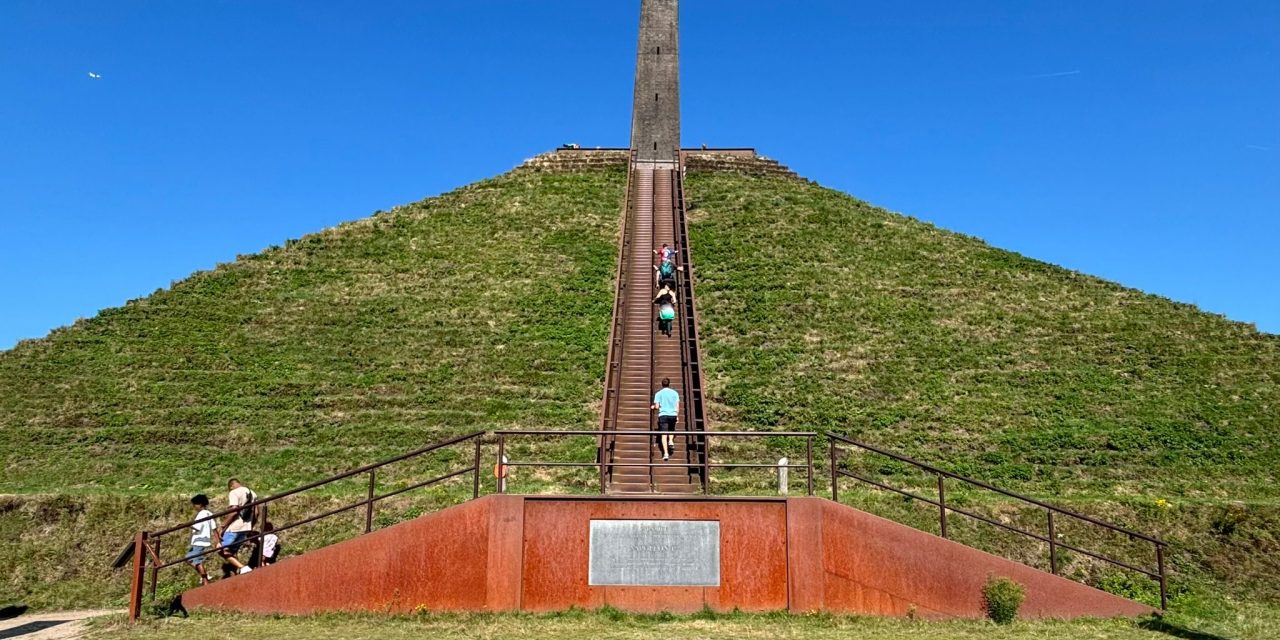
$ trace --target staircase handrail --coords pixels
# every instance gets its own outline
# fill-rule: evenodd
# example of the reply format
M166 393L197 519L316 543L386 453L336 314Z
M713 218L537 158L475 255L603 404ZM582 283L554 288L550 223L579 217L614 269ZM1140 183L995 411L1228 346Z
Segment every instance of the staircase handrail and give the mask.
M709 441L701 435L709 430L705 409L705 381L701 364L701 350L699 342L700 324L693 290L695 285L684 194L684 168L682 155L678 150L675 154L675 167L673 186L673 207L677 248L684 271L678 274L678 281L682 295L681 324L682 353L686 395L686 419L689 431L696 435L689 436L690 441L698 444L692 452L702 464L699 474L704 494L710 494L709 466L710 462Z
M626 328L622 324L624 313L623 295L626 284L626 266L629 249L628 227L632 222L632 211L635 205L632 195L632 167L636 162L637 151L633 149L629 154L623 209L623 221L619 239L619 257L615 278L615 298L611 320L604 388L604 394L601 419L601 430L616 431L616 425L621 384L620 357L622 336L618 335L620 328L624 333ZM616 441L616 434L599 436L598 460L600 467L600 484L603 489L612 476L612 468L608 466Z
M363 474L369 474L368 496L362 500L274 528L273 532L281 532L360 507L366 506L365 533L372 531L374 503L412 490L439 483L468 473L472 474L472 499L479 497L480 480L481 439L487 432L477 431L445 440L399 455L353 469L264 498L256 499L245 504L227 508L211 515L172 526L155 532L139 531L132 542L123 549L114 563L114 568L122 568L132 557L134 568L133 585L129 609L129 620L136 620L141 610L143 584L149 557L151 561L150 574L152 598L155 594L158 570L186 562L192 558L185 556L166 562L160 560L160 537L170 534L241 511L261 507L261 521L265 522L267 505L285 498L335 482ZM375 494L377 469L399 462L424 455L443 448L460 444L469 441L474 441L474 454L471 466L457 470L379 495ZM241 544L255 540L266 534L258 532L245 537ZM217 552L220 547L213 545L197 556L201 557Z
M1079 553L1147 576L1159 582L1161 609L1167 609L1167 573L1164 555L1168 543L1158 537L1146 534L1087 515L1067 509L972 478L942 469L928 463L832 432L828 432L832 501L839 502L838 477L845 476L938 507L940 536L947 539L947 512L953 512L1047 543L1049 547L1050 572L1056 575L1058 571L1056 549L1060 548ZM1048 535L1042 535L992 519L977 513L947 504L943 478L950 478L1045 509L1047 513ZM1155 550L1156 570L1152 571L1059 541L1055 531L1054 513L1066 516L1125 535L1131 539L1140 539L1153 544ZM836 443L841 443L866 450L907 464L931 473L937 478L938 498L934 499L889 485L839 468L839 448Z
M814 474L813 441L819 434L813 431L713 431L698 434L709 440L715 438L767 438L771 437L800 438L805 439L806 459L804 464L780 464L776 462L756 463L715 463L707 461L684 463L669 461L644 463L612 462L612 466L654 469L660 467L681 467L692 470L702 469L707 470L720 468L803 469L806 474L806 495L813 496L815 491ZM497 440L498 459L506 458L506 441L508 437L533 436L596 436L609 432L598 430L530 430L509 429L491 431ZM597 462L533 461L509 460L503 464L512 467L593 467ZM657 430L627 430L626 435L647 436L657 436L671 433ZM498 485L497 493L505 493L505 487ZM601 486L600 493L605 495L606 489Z

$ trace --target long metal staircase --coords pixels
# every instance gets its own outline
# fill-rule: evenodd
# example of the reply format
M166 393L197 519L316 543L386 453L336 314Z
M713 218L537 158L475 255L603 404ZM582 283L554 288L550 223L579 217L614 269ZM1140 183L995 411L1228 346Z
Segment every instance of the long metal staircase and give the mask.
M626 220L622 245L602 429L617 433L607 438L601 454L606 458L609 490L615 493L693 493L699 485L691 480L701 478L700 457L694 453L701 440L691 440L687 433L704 422L692 419L690 407L702 408L700 396L694 404L691 394L700 394L702 384L690 384L689 340L696 340L683 316L691 307L692 290L688 277L687 251L676 262L685 272L677 274L677 318L671 337L659 333L653 299L656 294L655 266L657 259L654 249L666 244L673 247L684 233L681 207L677 195L678 169L646 163L634 163L631 169ZM628 432L656 430L656 413L650 409L653 396L663 379L670 379L670 385L681 397L681 416L677 423L678 434L671 460L663 462L656 437Z

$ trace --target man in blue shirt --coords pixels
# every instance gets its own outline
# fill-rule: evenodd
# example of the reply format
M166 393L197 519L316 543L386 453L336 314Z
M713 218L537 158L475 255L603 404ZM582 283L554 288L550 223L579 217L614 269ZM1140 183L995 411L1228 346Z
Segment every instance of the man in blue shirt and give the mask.
M670 454L674 446L674 432L679 409L679 394L674 390L670 388L670 378L664 378L661 383L663 387L655 394L651 410L658 410L658 431L663 432L659 436L659 443L663 453L663 460L669 460Z

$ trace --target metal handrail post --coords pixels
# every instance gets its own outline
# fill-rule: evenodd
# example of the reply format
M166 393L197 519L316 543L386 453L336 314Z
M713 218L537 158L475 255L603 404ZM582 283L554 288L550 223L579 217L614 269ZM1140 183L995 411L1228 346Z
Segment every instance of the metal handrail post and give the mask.
M158 537L153 543L150 550L155 556L155 562L152 563L150 569L150 598L153 602L156 596L158 577L158 567L160 555L160 545L161 541Z
M599 490L602 495L606 493L605 458L605 436L602 434L598 436L598 449L597 462L599 466L598 470L599 478Z
M808 496L814 496L814 478L813 445L812 436L808 436L806 439L807 491Z
M1051 510L1047 510L1048 536L1049 556L1051 573L1056 575L1058 572L1056 550L1056 532L1054 518L1054 512Z
M838 449L834 440L829 440L830 473L831 477L831 498L833 502L839 502L838 487Z
M946 511L947 510L945 498L944 478L941 474L937 474L937 485L939 498L940 520L940 528L941 538L948 538L947 528Z
M1167 610L1168 606L1167 585L1167 578L1163 548L1163 544L1155 543L1156 552L1157 568L1159 575L1160 599L1162 610Z
M473 499L478 498L480 489L481 448L481 439L477 438L474 445L473 468Z
M503 495L506 491L506 486L505 477L506 473L505 458L505 434L498 434L498 443L497 462L495 468L495 478L497 486L497 492Z
M145 577L147 533L142 530L135 534L133 558L133 571L128 613L128 619L131 623L137 621L141 612L143 589L143 582Z
M369 476L366 511L365 526L365 533L369 533L372 529L374 509L374 502L376 482L376 470L369 470Z
M709 491L711 482L710 473L710 437L705 433L701 434L702 446L702 463L703 491L704 495L710 495Z

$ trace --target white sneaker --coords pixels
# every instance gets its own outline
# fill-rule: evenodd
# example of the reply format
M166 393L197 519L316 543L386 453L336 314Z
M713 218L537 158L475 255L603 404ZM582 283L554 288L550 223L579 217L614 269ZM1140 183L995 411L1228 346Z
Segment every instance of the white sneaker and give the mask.
M241 567L238 572L240 574L245 574L250 572L253 570L252 567L246 565L246 566Z

